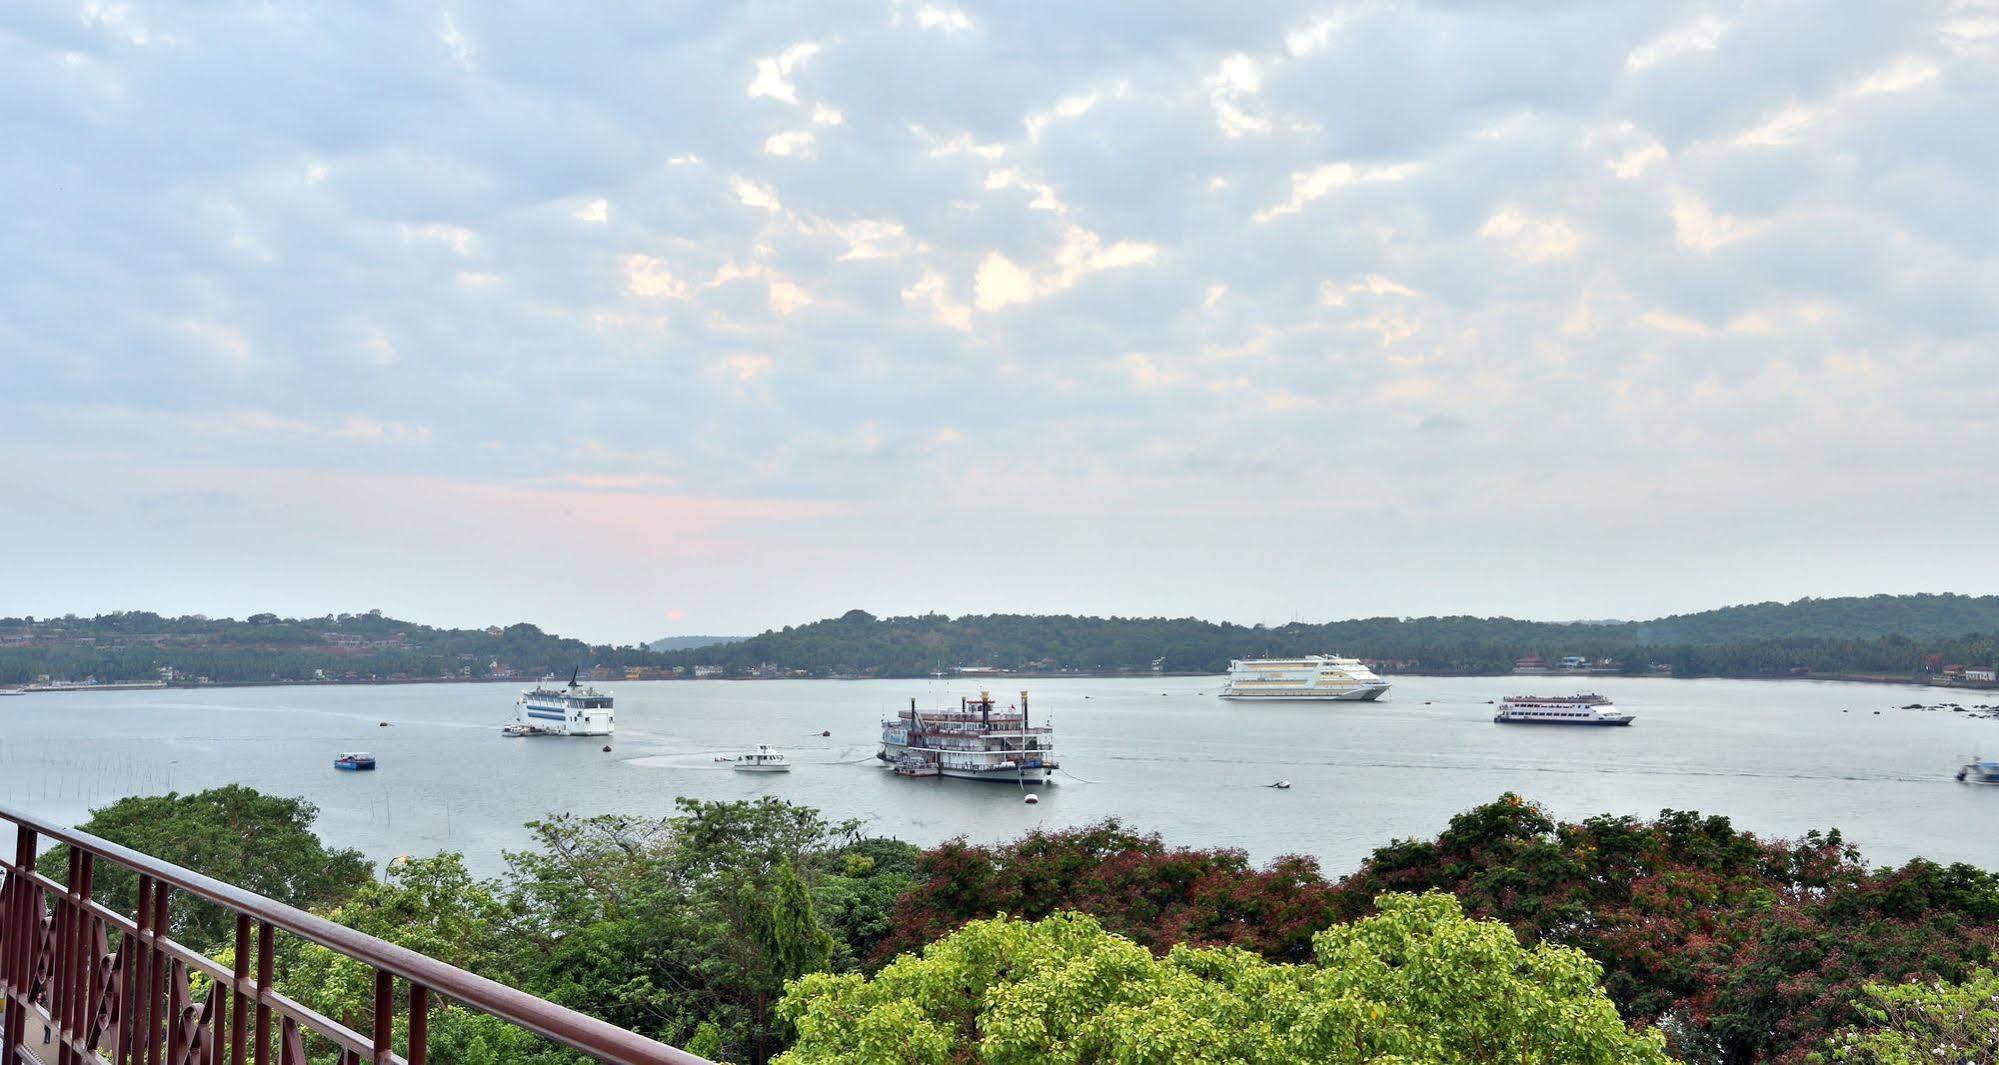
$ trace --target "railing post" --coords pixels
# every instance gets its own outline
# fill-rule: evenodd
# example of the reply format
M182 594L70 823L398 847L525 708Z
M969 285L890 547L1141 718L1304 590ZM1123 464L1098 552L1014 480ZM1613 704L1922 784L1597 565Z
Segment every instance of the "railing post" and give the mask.
M167 1016L169 960L166 950L159 945L159 941L168 937L168 902L172 886L162 880L156 880L153 896L152 933L152 946L155 957L151 970L152 984L147 994L155 1007L147 1036L148 1065L160 1065L164 1049L163 1038L177 1019Z
M371 1065L388 1065L393 1055L394 985L394 976L385 969L376 968Z
M16 835L16 851L12 873L8 878L6 908L5 978L9 986L5 1009L4 1053L6 1062L17 1061L26 1037L26 1010L20 999L27 996L35 950L30 941L30 900L33 893L32 876L35 867L38 838L35 830L19 824Z
M118 1055L119 1065L144 1065L146 1058L145 1045L151 1032L152 998L151 994L153 954L149 935L152 910L151 900L158 884L150 875L141 874L138 878L131 974L128 978L128 1018L121 1026L123 1032Z
M264 998L271 986L274 956L273 929L269 923L259 921L257 939L256 982L258 997L255 1012L255 1040L254 1065L267 1065L270 1042L270 1008Z
M234 980L229 1029L230 1065L246 1065L247 1005L244 988L250 970L251 954L254 948L251 936L251 923L248 914L238 913L235 921L234 953L232 973Z
M424 985L412 982L409 988L408 1052L406 1058L408 1065L427 1065L427 1038L428 990Z

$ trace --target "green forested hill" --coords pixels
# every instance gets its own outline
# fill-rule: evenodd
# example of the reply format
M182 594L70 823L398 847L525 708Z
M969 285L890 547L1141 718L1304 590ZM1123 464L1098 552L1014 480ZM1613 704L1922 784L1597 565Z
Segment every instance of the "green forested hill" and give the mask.
M1023 671L1143 672L1220 672L1231 658L1333 652L1392 661L1407 669L1470 673L1505 673L1520 655L1607 657L1633 673L1663 662L1678 675L1771 676L1803 672L1910 673L1935 654L1948 662L1985 665L1999 658L1999 596L1885 595L1745 605L1639 622L1548 622L1476 617L1371 618L1265 627L1183 618L1132 618L1018 614L879 618L862 610L725 644L671 650L591 645L522 623L481 629L442 629L369 613L289 620L265 613L241 620L126 612L86 618L0 618L0 686L45 676L61 679L150 680L164 667L219 683L483 677L500 670L527 677L577 668L720 667L731 676L765 670L816 675L915 676L972 665Z
M1520 655L1610 657L1635 670L1655 662L1671 664L1677 673L1760 675L1801 671L1903 672L1917 669L1929 653L1975 662L1995 657L1990 638L1968 636L1999 633L1999 598L1925 594L1754 604L1642 622L1546 622L1476 617L1374 618L1265 628L1184 618L1106 618L1065 615L932 615L880 618L858 609L834 619L771 631L735 644L666 656L670 661L745 669L764 664L822 674L915 675L972 664L1012 670L1063 669L1090 671L1222 671L1230 658L1328 652L1407 662L1415 668L1483 673L1506 671Z
M1760 640L1813 638L1848 639L1900 635L1916 639L1938 639L1999 631L1999 596L1918 594L1836 598L1808 598L1789 603L1769 602L1735 606L1643 622L1634 626L1634 640L1652 644L1711 644Z

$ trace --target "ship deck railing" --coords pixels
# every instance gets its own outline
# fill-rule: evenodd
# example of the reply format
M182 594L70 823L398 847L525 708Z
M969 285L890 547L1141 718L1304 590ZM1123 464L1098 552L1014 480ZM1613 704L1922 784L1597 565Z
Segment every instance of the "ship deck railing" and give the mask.
M0 1061L8 1065L37 1062L45 1040L63 1065L138 1063L296 1065L335 1060L341 1065L426 1065L432 1009L449 1001L483 1013L599 1062L621 1065L712 1065L705 1059L282 903L81 831L0 805L0 818L17 826L14 856L0 862L0 996L4 1003ZM362 1009L357 1028L314 1011L273 986L279 936L320 946L373 970L372 1007ZM178 899L196 900L234 915L233 959L221 963L171 938L172 912ZM134 898L104 902L95 887L99 865L122 868L135 876ZM44 843L64 844L65 876L56 880L37 866ZM408 1036L399 1053L398 1028Z

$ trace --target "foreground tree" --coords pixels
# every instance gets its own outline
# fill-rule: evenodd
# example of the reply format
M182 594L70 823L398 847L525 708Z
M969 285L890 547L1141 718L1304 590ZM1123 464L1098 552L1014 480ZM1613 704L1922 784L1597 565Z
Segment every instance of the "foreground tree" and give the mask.
M1816 1063L1852 1063L1858 1065L1953 1065L1999 1061L1999 974L1981 969L1962 984L1926 983L1868 986L1859 1009L1869 1024L1835 1035L1811 1060Z
M798 1042L778 1061L793 1065L923 1065L970 1062L1012 1065L1111 1062L1146 1065L1194 1061L1267 1065L1475 1065L1663 1065L1667 1060L1659 1033L1629 1031L1597 983L1600 967L1578 951L1545 945L1526 949L1502 923L1468 920L1453 897L1384 895L1377 915L1315 935L1316 965L1274 964L1241 949L1175 947L1161 959L1083 914L1063 913L1032 923L1004 917L972 923L915 955L904 955L875 976L814 974L793 982L780 1010L797 1026Z
M372 878L372 866L357 849L328 849L312 830L318 807L304 799L270 796L238 784L195 793L123 798L99 809L79 828L116 843L302 909L331 910ZM184 896L174 901L172 936L192 948L209 953L230 943L234 919L220 908ZM95 874L98 897L128 913L136 897L136 876L115 863L98 862ZM59 850L44 866L58 872L65 868L67 856Z

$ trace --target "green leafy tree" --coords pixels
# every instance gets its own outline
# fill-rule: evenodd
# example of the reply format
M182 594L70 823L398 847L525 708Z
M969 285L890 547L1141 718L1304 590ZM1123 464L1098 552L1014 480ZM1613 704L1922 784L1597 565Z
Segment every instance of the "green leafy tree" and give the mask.
M1964 983L1918 982L1895 985L1868 985L1857 1009L1869 1023L1835 1035L1810 1060L1863 1065L1958 1065L1999 1061L1999 975L1988 969L1975 972Z
M916 955L904 955L871 979L855 974L813 974L792 982L781 1010L797 1026L798 1042L778 1060L789 1065L904 1065L973 1062L1012 1065L1115 1062L1142 1065L1191 1062L1273 1065L1473 1065L1651 1065L1667 1061L1658 1032L1630 1032L1596 982L1601 970L1580 951L1544 945L1526 949L1504 924L1468 919L1449 895L1383 895L1377 916L1325 930L1316 937L1317 964L1275 964L1240 949L1176 947L1161 959L1082 914L1061 914L1031 923L1005 917L973 922Z
M195 793L124 798L94 811L82 830L147 854L296 907L324 911L335 907L372 879L372 867L357 849L328 849L312 830L318 807L304 799L270 796L238 784ZM193 949L210 953L231 943L235 918L220 908L181 894L173 898L170 921L172 936ZM115 863L97 862L94 877L97 897L128 913L136 902L136 876ZM67 856L59 849L45 865L58 872L66 868Z

